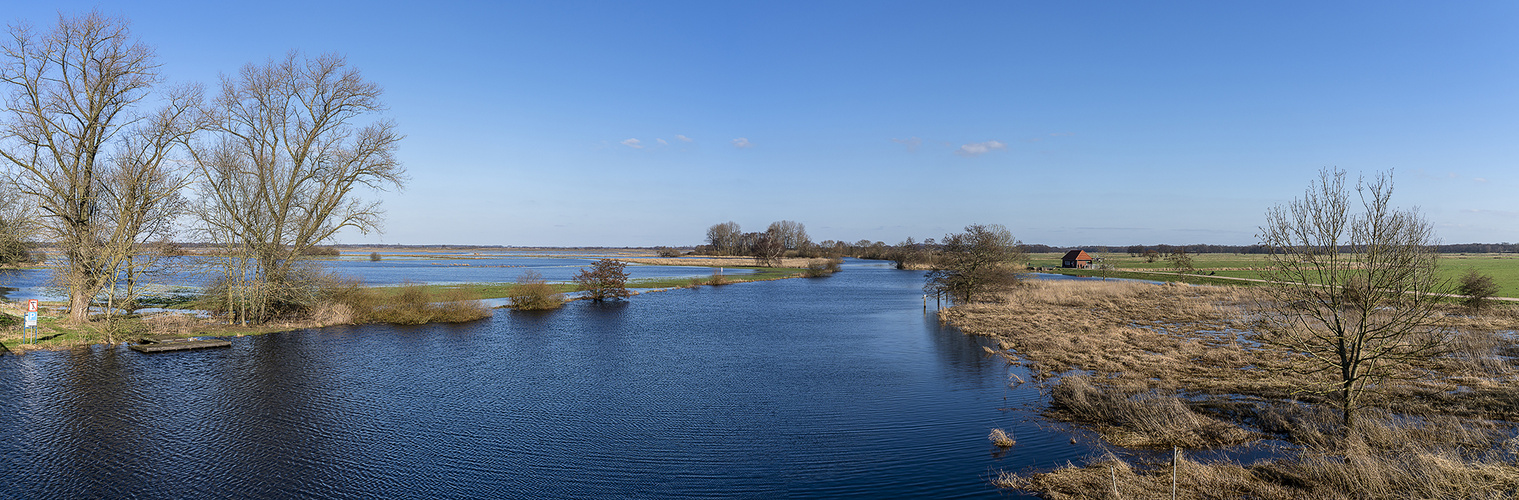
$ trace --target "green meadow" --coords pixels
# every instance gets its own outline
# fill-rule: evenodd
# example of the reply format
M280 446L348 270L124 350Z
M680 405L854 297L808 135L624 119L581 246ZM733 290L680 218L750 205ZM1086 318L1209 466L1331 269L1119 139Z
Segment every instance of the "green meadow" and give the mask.
M1519 254L1441 254L1440 268L1443 278L1454 282L1470 268L1492 277L1500 288L1497 296L1519 298ZM1195 272L1185 277L1185 281L1196 283L1226 283L1249 284L1250 282L1227 279L1232 278L1261 279L1260 268L1267 265L1265 256L1257 254L1191 254ZM1143 257L1135 257L1125 253L1099 254L1088 252L1094 256L1102 258L1115 268L1109 275L1115 277L1175 281L1183 277L1176 275L1169 262L1162 258L1150 263ZM1070 270L1060 269L1062 253L1030 253L1029 266L1057 268L1059 273L1088 276L1101 275L1097 270Z

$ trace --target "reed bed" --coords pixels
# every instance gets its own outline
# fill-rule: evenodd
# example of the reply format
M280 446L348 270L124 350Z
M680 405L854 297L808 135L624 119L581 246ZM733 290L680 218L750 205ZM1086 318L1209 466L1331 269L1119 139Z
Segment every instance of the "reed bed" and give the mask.
M1288 370L1301 356L1273 347L1255 332L1252 311L1263 299L1251 288L1157 285L1132 281L1029 281L984 303L960 305L940 312L941 319L970 334L996 337L1001 356L1027 367L1037 382L1049 385L1049 416L1094 428L1111 444L1129 448L1208 448L1270 436L1288 443L1275 459L1245 465L1226 460L1130 461L1111 454L1035 475L1000 473L990 480L1001 487L1035 491L1047 498L1170 498L1173 472L1179 498L1512 498L1519 486L1514 425L1502 422L1519 420L1516 330L1519 324L1513 308L1477 316L1452 304L1440 325L1453 333L1449 352L1379 387L1351 433L1340 427L1338 413L1319 406L1317 397L1297 390L1323 381Z

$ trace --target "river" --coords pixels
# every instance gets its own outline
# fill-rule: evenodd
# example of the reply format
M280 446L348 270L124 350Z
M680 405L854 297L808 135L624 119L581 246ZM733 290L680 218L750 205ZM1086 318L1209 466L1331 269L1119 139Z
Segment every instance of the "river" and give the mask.
M334 327L234 338L232 348L153 354L104 347L0 357L0 497L49 498L151 497L158 498L711 498L1017 498L988 484L995 471L1045 469L1090 455L1088 446L1071 444L1070 428L1039 418L1034 388L1008 388L1009 367L983 353L983 341L942 326L922 308L922 272L898 271L878 262L850 261L832 278L782 280L641 294L624 303L574 302L546 314L499 310L489 319L456 325ZM997 452L985 436L994 426L1009 430L1020 442L1007 452Z

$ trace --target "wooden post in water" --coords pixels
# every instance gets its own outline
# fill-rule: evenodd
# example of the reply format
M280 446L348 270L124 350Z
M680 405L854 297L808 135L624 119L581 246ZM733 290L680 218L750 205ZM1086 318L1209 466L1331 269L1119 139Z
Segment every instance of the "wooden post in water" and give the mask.
M1177 467L1179 460L1179 446L1173 446L1172 470L1172 500L1177 499Z

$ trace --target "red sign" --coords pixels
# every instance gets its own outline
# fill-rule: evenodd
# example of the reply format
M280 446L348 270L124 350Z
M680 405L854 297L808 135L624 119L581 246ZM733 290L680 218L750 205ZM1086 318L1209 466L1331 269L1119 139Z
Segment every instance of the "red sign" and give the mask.
M38 312L38 300L34 299L30 299L28 302L28 307L27 312Z

